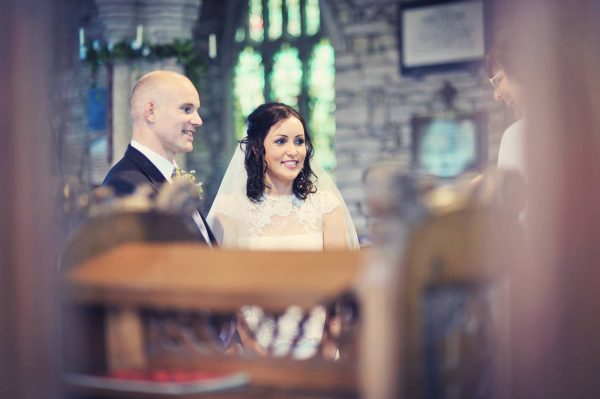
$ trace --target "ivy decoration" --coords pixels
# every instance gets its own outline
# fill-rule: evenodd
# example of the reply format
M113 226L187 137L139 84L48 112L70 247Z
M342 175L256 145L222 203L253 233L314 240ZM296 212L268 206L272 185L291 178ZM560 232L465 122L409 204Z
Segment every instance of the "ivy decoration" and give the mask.
M185 40L175 39L172 43L166 44L146 44L138 48L130 42L124 40L114 44L109 44L103 43L98 40L86 43L83 61L89 68L94 76L100 66L144 60L150 62L170 58L175 58L177 62L183 67L187 76L194 82L198 82L202 74L206 68L205 62L195 47L192 40Z

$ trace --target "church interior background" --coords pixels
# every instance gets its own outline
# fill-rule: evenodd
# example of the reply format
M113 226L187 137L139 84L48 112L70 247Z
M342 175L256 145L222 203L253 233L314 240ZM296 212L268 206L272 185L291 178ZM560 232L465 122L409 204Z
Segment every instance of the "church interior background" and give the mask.
M211 203L236 142L243 133L243 117L261 101L288 101L305 115L318 146L319 160L334 176L364 243L377 233L367 204L371 187L365 181L376 164L409 175L432 174L442 182L456 183L495 164L502 132L513 119L495 98L479 62L488 45L513 29L522 35L518 44L527 63L528 117L526 152L531 169L527 194L531 212L531 235L507 250L494 245L511 235L492 223L484 235L460 237L463 219L455 219L459 227L441 234L443 243L460 241L472 246L498 264L511 279L508 345L510 384L496 384L500 397L525 398L600 397L600 386L595 375L600 357L598 306L600 213L596 210L600 199L599 115L600 1L562 2L529 0L459 1L450 3L486 4L479 31L486 34L477 62L443 67L409 67L400 46L403 9L441 2L384 0L7 0L0 15L0 121L2 125L0 161L0 397L17 398L61 397L61 329L58 303L63 296L60 257L66 226L56 208L57 188L74 181L86 192L97 186L131 139L127 111L128 94L134 81L146 71L161 68L186 72L198 87L202 103L200 114L204 122L197 132L194 152L177 161L187 169L194 169L205 185L205 212ZM365 367L375 382L365 386L380 389L379 379L401 380L388 361L395 360L389 346L405 339L376 321L400 328L398 307L365 305L366 326L374 326L365 362L378 355L378 367ZM393 211L394 238L360 253L383 249L368 266L393 263L398 274L407 270L398 243L406 238L404 206L412 199L391 191L373 193L398 202L385 204ZM391 287L388 291L373 289L366 299L398 294L403 280L397 277L375 281ZM422 259L434 273L444 265L430 247ZM520 254L529 257L525 262L509 262ZM456 246L443 245L447 254L454 255ZM119 260L110 264L116 269L129 266ZM522 6L520 16L510 12L514 5ZM206 251L217 257L228 251ZM203 281L202 268L193 282Z
M315 141L318 161L332 173L348 205L360 236L366 237L369 225L368 212L365 208L364 176L372 165L385 162L406 173L416 169L414 119L440 116L446 111L479 115L479 126L471 139L465 160L461 160L460 149L449 147L455 164L445 165L443 160L431 160L429 172L444 178L460 176L468 162L475 162L477 171L495 163L501 132L511 122L509 114L493 98L492 90L478 62L465 66L402 71L398 42L400 2L393 0L362 1L350 0L227 0L135 1L63 0L61 12L63 20L60 37L63 50L56 102L61 116L54 126L59 174L63 177L75 176L86 187L92 188L100 183L112 163L119 159L130 139L127 115L127 97L133 82L148 70L163 68L185 71L194 81L200 91L203 125L197 132L194 152L179 161L196 172L206 189L205 210L209 208L237 140L244 135L244 118L258 105L266 101L280 101L296 107L306 118ZM505 12L503 2L488 2L485 10L485 23ZM484 26L487 45L502 27L496 21L493 26Z

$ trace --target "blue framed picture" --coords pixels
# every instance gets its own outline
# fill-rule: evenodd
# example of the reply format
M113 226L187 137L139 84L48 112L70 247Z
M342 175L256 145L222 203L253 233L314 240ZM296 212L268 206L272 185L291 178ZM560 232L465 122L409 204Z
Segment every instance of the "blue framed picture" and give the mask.
M106 88L90 88L88 91L88 105L87 110L88 128L93 131L104 130L107 128L107 123L108 93Z
M485 132L486 118L483 113L468 114L457 113L450 116L436 117L415 117L411 118L412 136L412 157L413 169L420 173L446 179L457 177L464 173L481 171L485 165L486 157L486 136Z

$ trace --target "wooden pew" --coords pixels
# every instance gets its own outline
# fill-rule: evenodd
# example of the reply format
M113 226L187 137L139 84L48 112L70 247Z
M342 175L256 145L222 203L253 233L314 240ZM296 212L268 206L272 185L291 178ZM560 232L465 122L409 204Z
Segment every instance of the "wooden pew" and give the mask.
M168 397L157 393L123 392L86 383L81 377L104 375L126 370L197 370L247 378L247 384L241 388L194 395L204 397L357 397L357 358L347 357L335 362L318 357L305 360L224 354L206 328L208 318L221 314L233 314L244 304L257 305L272 313L279 314L292 304L306 309L330 303L353 287L363 263L361 253L356 251L310 252L271 252L211 250L195 243L127 243L91 257L65 267L62 277L64 360L67 378L66 390L76 397ZM355 329L348 329L339 340L340 345L355 346Z
M523 181L513 174L492 174L453 186L445 186L423 190L418 181L407 177L394 177L396 192L383 202L379 196L371 200L377 218L374 231L386 232L377 238L378 250L368 266L362 292L364 338L361 343L363 368L362 378L366 397L374 399L396 398L491 397L508 397L510 359L509 334L511 307L519 305L510 303L510 269L524 263L526 238L517 214L525 202ZM381 183L390 187L389 179Z

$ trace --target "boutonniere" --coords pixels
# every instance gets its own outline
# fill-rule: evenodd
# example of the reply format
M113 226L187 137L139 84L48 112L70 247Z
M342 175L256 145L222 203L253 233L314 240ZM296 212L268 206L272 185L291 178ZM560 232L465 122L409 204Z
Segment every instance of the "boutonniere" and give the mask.
M196 189L198 193L200 200L202 200L204 196L203 185L201 181L196 182L196 174L195 170L187 171L179 168L175 168L172 179L175 180L182 180L191 183Z

